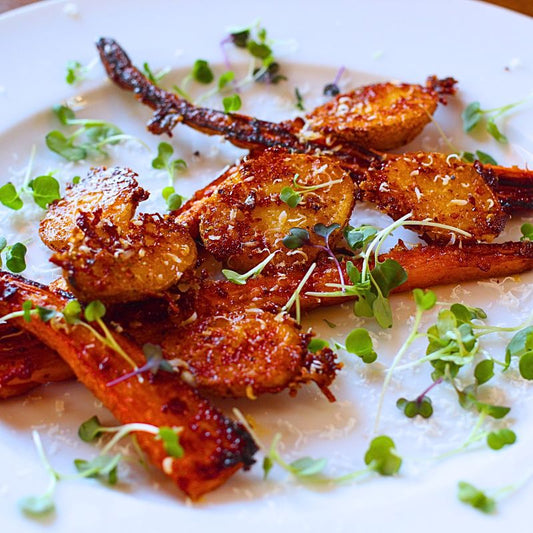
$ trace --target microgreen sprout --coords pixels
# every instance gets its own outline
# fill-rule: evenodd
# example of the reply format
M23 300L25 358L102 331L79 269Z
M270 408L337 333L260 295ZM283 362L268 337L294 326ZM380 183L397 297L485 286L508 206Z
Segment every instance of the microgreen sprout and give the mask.
M466 107L462 113L463 127L464 131L468 133L472 132L479 124L484 123L485 130L497 141L501 143L508 143L507 137L501 132L496 123L496 120L513 109L529 100L529 97L520 101L509 104L497 108L482 110L479 102L473 102Z
M155 376L160 369L167 372L174 372L174 369L170 362L164 359L161 347L150 343L143 344L143 351L146 357L147 361L144 365L111 381L106 384L108 387L112 387L126 380L144 373L149 372Z
M303 98L300 91L296 86L294 92L296 100L295 106L298 110L305 111L305 108Z
M148 63L144 61L142 70L144 75L148 78L149 81L155 85L158 85L161 80L170 72L170 68L168 67L161 69L155 73Z
M18 192L13 183L9 182L0 187L0 202L5 206L11 209L16 210L20 210L23 206L23 202Z
M173 146L166 142L161 142L158 146L158 156L152 160L152 168L160 170L166 170L169 178L169 185L162 190L162 195L166 202L169 210L172 211L178 209L182 204L185 198L177 193L176 192L174 186L174 179L177 172L182 171L187 168L187 163L182 159L176 159L172 160L172 156L174 152Z
M109 433L114 435L106 444L102 449L100 455L106 455L120 440L134 432L140 432L152 434L157 440L161 440L164 448L170 457L179 458L183 457L184 451L179 442L179 438L182 428L171 428L167 426L158 427L152 424L140 423L131 423L119 426L108 427L102 425L97 417L93 416L79 426L78 435L83 442L92 442L101 435Z
M54 496L57 483L61 478L58 472L53 469L45 453L39 433L34 430L32 436L40 461L49 475L49 481L47 489L42 495L25 497L19 500L19 507L25 514L31 517L36 518L49 514L55 510Z
M372 340L367 330L363 328L356 328L349 333L345 341L345 348L348 352L360 357L365 364L370 364L376 361L377 358L377 354L374 349Z
M223 102L224 111L227 113L230 113L238 111L241 108L242 104L240 96L237 94L232 94L232 95L224 97L222 102Z
M338 71L335 77L333 82L328 84L324 87L323 92L324 96L328 96L333 97L337 96L341 92L338 85L340 80L345 70L345 66L341 66Z
M283 307L281 311L284 312L289 312L294 304L295 306L295 317L297 322L300 323L301 316L300 303L300 294L303 288L308 280L312 274L317 265L316 263L312 263L295 290L287 302Z
M374 433L377 433L385 394L395 369L398 365L406 351L415 340L422 336L418 331L422 317L424 312L433 308L436 302L436 297L433 291L429 290L425 292L420 289L413 289L413 295L416 306L416 310L411 330L408 336L396 354L391 365L388 369L380 393L374 426Z
M65 81L71 85L75 85L80 83L85 80L88 74L93 67L98 63L98 59L96 58L86 65L83 65L80 61L71 60L67 61L66 68L67 74L66 72Z
M303 199L306 194L313 192L317 190L330 187L343 181L342 179L329 181L315 185L309 185L301 184L298 180L299 175L295 174L293 178L293 185L284 187L280 193L280 199L292 208L296 207Z
M135 140L147 148L145 143L133 136L125 134L115 125L106 121L89 119L77 119L73 110L63 104L53 108L54 113L63 126L80 126L68 137L58 129L48 133L45 138L47 147L52 151L69 161L78 161L91 156L105 157L108 155L102 148L107 145L114 145L125 140ZM82 136L85 136L85 140L78 144L74 143Z
M460 501L486 514L492 514L496 512L496 507L498 502L515 492L521 489L524 485L530 481L533 476L530 472L518 482L500 488L488 491L483 491L468 482L460 481L458 484L458 489L457 496Z
M307 346L307 350L312 353L317 353L324 349L329 347L329 343L326 341L322 339L318 338L315 337L310 340Z
M520 229L522 234L521 241L530 240L528 241L533 241L533 224L529 223L523 223Z
M452 159L457 159L469 163L473 163L476 161L486 164L497 165L496 160L490 155L480 150L476 150L475 153L466 151L461 151L453 144L437 121L425 108L424 110L429 119L434 125L445 143L451 151L446 160L449 165Z
M327 477L322 473L327 465L327 459L323 458L316 459L308 456L303 457L289 463L283 459L278 450L281 434L277 433L273 438L270 448L263 461L263 476L266 480L275 463L300 481L307 483L342 483L359 479L372 473L377 473L383 476L391 476L398 473L403 460L397 455L393 440L386 436L379 436L372 440L364 456L364 462L368 467L336 477Z
M227 269L223 269L222 273L225 277L225 278L233 283L240 285L244 285L249 278L254 278L260 275L264 269L271 261L279 250L276 250L268 256L262 261L257 265L244 274L240 274L232 270Z
M385 240L399 227L407 227L417 225L433 227L437 227L466 236L471 235L457 228L428 221L414 221L408 220L411 216L410 212L385 228L374 233L372 227L351 228L345 236L349 238L354 233L354 246L362 244L363 248L358 253L358 257L363 259L360 271L352 262L346 262L346 270L352 284L347 286L328 283L328 287L340 288L340 291L307 293L308 296L321 297L344 297L348 295L354 295L358 297L354 305L354 312L357 316L374 317L381 327L388 328L392 326L392 312L388 298L391 291L407 280L407 274L399 263L391 259L379 261L379 254Z
M457 496L460 501L471 506L476 509L486 514L490 514L494 512L496 508L496 501L480 490L471 484L463 481L458 482L458 489Z
M431 399L427 395L433 388L443 382L443 378L439 378L428 387L414 400L410 401L404 398L399 398L396 403L396 406L409 418L413 418L418 415L426 419L432 416L433 412L433 408Z
M0 237L0 254L3 252L4 258L0 255L0 268L4 263L8 270L14 273L22 273L26 268L26 263L25 258L27 251L26 246L22 243L18 242L8 246L5 238Z

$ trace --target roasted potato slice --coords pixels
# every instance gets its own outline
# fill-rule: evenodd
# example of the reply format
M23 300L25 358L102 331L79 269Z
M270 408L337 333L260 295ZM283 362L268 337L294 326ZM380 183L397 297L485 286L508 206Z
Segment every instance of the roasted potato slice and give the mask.
M335 138L378 150L388 150L402 146L415 138L430 121L430 117L436 110L439 100L439 95L434 89L412 84L395 84L390 82L364 86L348 93L339 95L329 102L317 108L306 116L306 124L301 133L311 139L319 135L324 137L332 136L332 146Z
M302 384L315 381L330 400L335 400L328 387L332 382L339 367L331 350L325 349L315 355L307 351L307 346L311 336L299 332L300 326L286 314L277 316L257 309L246 309L239 311L233 311L226 314L199 318L187 326L168 331L163 340L162 347L166 358L177 359L185 363L185 371L193 385L203 392L219 396L254 398L265 393L276 393L286 388L294 392Z
M292 154L280 149L269 149L254 153L230 170L227 177L213 193L202 202L199 220L199 235L206 250L232 269L245 271L253 267L273 252L279 251L270 264L271 267L307 264L313 260L321 250L317 246L324 245L324 239L313 232L313 227L320 222L327 226L337 222L342 229L348 221L354 205L354 185L349 175L331 158L300 154ZM297 250L288 250L281 241L295 227L306 229L310 236L310 243ZM280 199L280 194L285 187L292 187L301 194L300 202L292 208ZM342 235L338 229L330 238L332 244ZM305 189L313 186L320 186L315 190Z
M169 458L161 441L146 433L136 433L139 444L151 462L172 479L186 494L195 499L219 486L241 468L248 468L254 461L253 456L257 449L255 442L243 426L227 418L200 396L175 373L161 371L149 379L140 380L134 377L109 386L110 382L131 371L131 366L113 350L101 343L91 331L80 325L67 325L60 315L46 323L37 316L32 316L28 323L22 318L13 318L13 326L28 332L59 353L76 375L112 413L123 424L138 422L161 426L182 428L179 439L185 454L180 458ZM67 298L18 276L0 272L0 312L1 316L20 310L25 301L60 312L68 302ZM137 345L115 331L114 339L135 363L139 367L146 363L146 357Z
M54 254L50 260L62 268L65 277L75 295L83 301L98 299L109 303L141 300L147 297L159 294L178 281L183 273L196 260L196 246L186 229L178 225L172 220L156 215L142 214L126 226L120 227L113 225L103 217L102 212L98 209L91 214L81 213L78 217L78 225L74 230L66 250Z
M40 236L45 245L56 251L65 250L77 225L76 221L80 213L90 213L98 210L102 213L101 218L111 225L121 228L127 226L134 215L139 203L148 198L148 193L139 186L136 179L138 175L129 169L117 167L111 168L102 167L91 169L87 176L81 179L78 184L68 186L64 198L52 202L40 224Z
M470 233L470 240L491 242L502 231L509 217L502 208L497 197L475 165L438 153L417 152L388 157L369 171L367 180L360 185L365 199L375 203L379 208L395 219L412 212L412 220L428 220L456 227ZM450 231L433 228L421 227L420 231L430 240L450 241ZM460 239L468 240L465 236Z

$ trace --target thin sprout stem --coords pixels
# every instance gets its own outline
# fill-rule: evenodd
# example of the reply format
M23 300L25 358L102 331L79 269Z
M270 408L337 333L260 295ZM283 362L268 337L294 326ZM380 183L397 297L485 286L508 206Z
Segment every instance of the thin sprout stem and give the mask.
M35 158L36 150L36 145L34 144L31 149L30 156L26 169L23 184L23 189L27 187L30 180L31 173L32 171Z
M303 287L313 272L317 265L315 262L309 268L292 295L285 305L283 306L282 311L289 312L296 299L299 295Z
M460 151L453 145L451 141L445 133L440 125L433 116L429 113L425 107L420 106L424 111L430 120L434 125L445 142L451 151L453 153L458 154Z
M110 432L116 431L116 433L102 449L99 455L105 455L123 438L132 432L143 432L157 435L159 431L159 428L151 424L137 423L133 423L113 428L102 428L101 431Z
M385 394L391 379L394 370L408 348L419 335L418 330L421 320L423 314L423 310L417 307L414 321L412 329L409 335L394 358L392 363L388 370L381 390L374 426L374 434L377 434L379 427L379 423L384 400Z

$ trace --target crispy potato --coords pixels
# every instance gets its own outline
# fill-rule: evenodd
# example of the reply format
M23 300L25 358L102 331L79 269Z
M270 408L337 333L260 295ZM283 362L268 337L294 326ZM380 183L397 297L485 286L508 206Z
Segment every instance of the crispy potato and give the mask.
M138 442L150 461L172 479L188 496L195 499L219 486L240 468L248 468L254 461L253 456L258 447L243 426L230 420L201 397L175 373L160 372L148 379L131 378L111 386L107 384L132 370L127 362L115 352L98 340L91 331L79 325L67 325L60 316L46 323L33 316L29 323L20 318L12 319L13 326L24 330L58 352L80 380L95 394L122 424L138 422L158 426L181 427L180 442L184 450L183 458L169 458L161 441L146 433L136 433ZM23 302L29 300L36 305L60 311L64 308L68 299L41 286L5 272L0 272L0 315L4 315L21 309ZM115 340L139 367L147 362L141 349L122 335L114 331Z
M360 185L365 199L375 203L380 209L396 219L411 212L413 220L429 219L436 222L457 227L470 233L472 238L458 237L463 240L491 241L502 231L508 218L494 193L475 166L439 153L416 152L389 157L368 172L368 178ZM420 227L420 232L430 240L450 241L450 230Z
M178 359L186 364L186 371L192 382L200 391L219 396L252 398L265 393L276 393L286 388L294 392L302 384L315 381L330 400L335 400L328 388L332 381L339 366L332 351L327 348L314 355L306 350L311 335L299 333L300 326L287 315L276 315L255 309L247 309L220 315L202 317L183 327L168 331L163 340L162 345L165 357L169 359Z
M66 250L53 254L51 261L61 267L66 278L75 295L83 301L98 299L107 302L120 302L141 300L147 297L159 294L178 281L183 273L196 260L196 246L186 229L167 218L156 215L141 215L126 226L118 227L103 219L101 211L97 210L90 214L82 213L78 216L78 225L74 230Z
M120 228L127 226L134 215L139 203L148 198L148 193L137 184L137 174L126 168L115 167L108 170L104 167L91 169L87 176L81 179L77 185L68 186L64 198L52 202L40 224L40 236L45 245L56 251L65 250L76 227L80 213L89 213L99 210L102 218L112 225Z
M310 263L320 251L315 245L324 245L324 239L313 232L315 224L339 224L342 229L348 221L354 204L354 183L333 159L302 154L290 154L284 150L268 149L253 154L238 165L229 170L227 177L214 192L203 201L199 218L199 235L206 250L234 270L243 271L252 268L272 252L279 250L269 268ZM283 188L290 187L299 190L293 183L294 178L302 186L328 185L312 192L302 192L301 202L296 207L290 207L279 198ZM306 229L310 236L310 243L297 250L288 250L281 241L295 227ZM341 237L341 232L337 229L330 238L332 244Z

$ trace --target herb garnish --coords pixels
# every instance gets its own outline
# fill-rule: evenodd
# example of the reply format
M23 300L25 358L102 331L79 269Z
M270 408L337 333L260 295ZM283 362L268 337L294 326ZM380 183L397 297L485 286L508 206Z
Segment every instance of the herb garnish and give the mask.
M176 173L187 168L187 163L182 159L171 159L174 152L173 146L166 142L160 142L158 146L158 156L152 160L152 168L160 170L166 170L169 178L169 185L162 190L162 195L166 202L169 210L172 211L180 208L185 198L177 193L176 192L174 186L174 180Z
M26 268L25 256L27 252L26 246L22 243L18 242L12 245L8 246L5 238L0 236L0 253L4 253L4 261L7 269L14 273L22 273ZM0 268L2 267L3 263L1 255L0 256Z
M73 110L65 105L60 105L53 108L54 113L60 122L66 126L81 126L68 137L59 130L53 130L46 135L46 144L49 149L69 161L78 161L91 156L107 157L107 153L102 148L107 145L114 145L125 140L135 140L148 148L144 142L131 135L124 134L118 126L102 120L84 119L77 119ZM85 135L85 141L75 145L76 140Z
M170 68L166 67L156 72L153 71L147 62L143 62L143 73L149 80L149 81L155 85L158 85L161 80L170 72Z
M296 99L295 107L299 110L304 111L305 111L304 103L303 102L303 98L298 88L296 86L294 91Z
M249 278L254 278L260 275L263 270L273 258L279 250L276 250L268 256L262 261L257 265L244 274L240 274L232 270L226 269L222 269L222 273L228 281L240 285L244 285Z
M496 120L511 110L526 102L528 98L499 107L485 110L481 108L480 103L476 101L468 105L462 113L463 127L464 131L468 133L472 132L480 123L484 123L485 130L497 141L501 143L508 143L507 137L501 132L496 123Z

